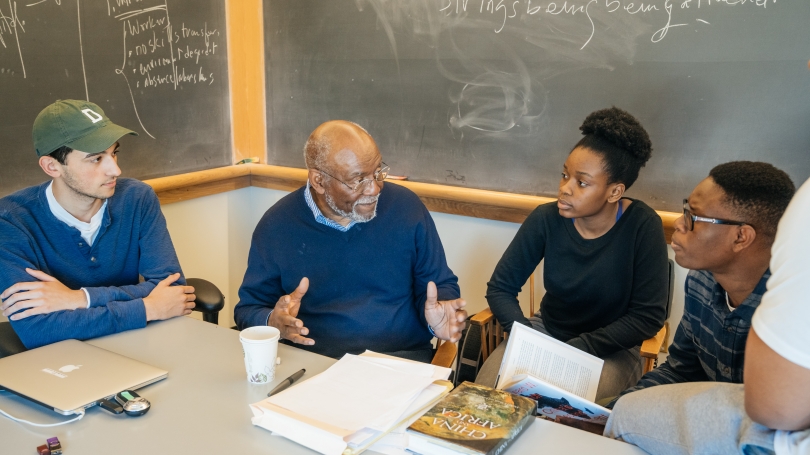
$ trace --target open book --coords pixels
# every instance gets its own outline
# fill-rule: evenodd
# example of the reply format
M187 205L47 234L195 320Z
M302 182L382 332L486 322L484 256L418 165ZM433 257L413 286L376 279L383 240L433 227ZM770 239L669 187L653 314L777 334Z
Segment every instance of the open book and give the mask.
M538 403L537 416L602 435L606 421L610 414L609 410L593 403L596 393L604 361L558 340L520 324L513 324L507 346L499 372L496 388L533 399Z

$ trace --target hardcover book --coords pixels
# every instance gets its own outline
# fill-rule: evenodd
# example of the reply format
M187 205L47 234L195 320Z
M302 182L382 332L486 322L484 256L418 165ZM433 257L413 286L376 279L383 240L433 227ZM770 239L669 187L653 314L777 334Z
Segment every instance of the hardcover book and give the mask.
M537 406L533 400L503 391L467 382L464 382L417 420L408 428L409 440L408 450L423 455L492 455L501 454L534 419Z

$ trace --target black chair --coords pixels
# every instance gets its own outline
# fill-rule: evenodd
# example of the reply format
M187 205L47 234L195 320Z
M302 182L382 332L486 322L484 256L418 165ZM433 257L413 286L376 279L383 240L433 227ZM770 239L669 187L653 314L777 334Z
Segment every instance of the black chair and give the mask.
M225 298L217 286L206 280L198 278L187 278L187 284L195 288L195 294L196 298L194 311L202 313L203 320L216 325L218 324L218 314L224 307Z
M214 324L218 324L218 314L224 306L224 296L214 284L206 280L197 278L187 278L187 284L195 288L195 292L196 298L194 311L198 311L202 313L204 321ZM12 355L27 350L13 329L9 322L0 322L0 358Z
M12 355L26 350L25 346L22 343L9 322L0 322L0 358Z

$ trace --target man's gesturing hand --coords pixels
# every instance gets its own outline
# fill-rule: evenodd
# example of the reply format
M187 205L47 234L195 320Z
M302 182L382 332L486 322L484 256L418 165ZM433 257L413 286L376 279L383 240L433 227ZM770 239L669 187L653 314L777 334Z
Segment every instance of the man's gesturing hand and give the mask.
M175 273L160 281L156 287L143 300L146 312L146 317L147 321L168 319L178 316L190 314L195 306L196 297L194 293L194 287L190 286L170 286L180 278L180 273Z
M281 333L281 337L295 343L307 345L315 345L315 340L305 337L309 332L301 320L296 318L300 309L301 300L307 291L309 285L308 278L304 277L300 282L297 288L289 295L282 296L276 304L268 320L268 325L277 328Z
M425 304L425 314L427 322L433 330L436 337L453 342L458 341L466 324L467 312L462 309L466 304L465 300L461 298L447 301L437 301L437 286L431 280L427 287L427 296Z
M44 314L62 310L72 310L86 307L88 303L84 291L80 290L71 290L55 278L41 271L26 268L26 273L40 281L16 283L0 294L0 299L4 301L0 306L3 316L7 316L24 309L28 309L10 317L11 320L18 320L39 314Z

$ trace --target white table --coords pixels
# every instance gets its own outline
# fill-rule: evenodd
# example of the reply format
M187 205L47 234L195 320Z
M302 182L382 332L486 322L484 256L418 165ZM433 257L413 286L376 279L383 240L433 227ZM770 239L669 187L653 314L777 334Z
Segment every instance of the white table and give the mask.
M138 391L153 404L149 414L136 418L111 414L98 407L91 408L81 421L46 430L17 423L0 416L0 454L36 454L35 448L56 435L62 443L65 455L81 455L246 454L266 453L279 454L310 454L314 452L252 425L249 404L261 400L280 381L301 368L307 368L306 378L325 370L335 360L283 345L278 346L282 362L272 383L263 387L247 383L238 332L185 317L150 324L145 329L126 332L90 341L94 345L169 370L168 378ZM534 453L550 450L568 453L644 454L634 447L547 421L537 420L514 444L506 454ZM18 417L40 423L57 422L66 418L21 398L2 391L0 395L0 408Z

